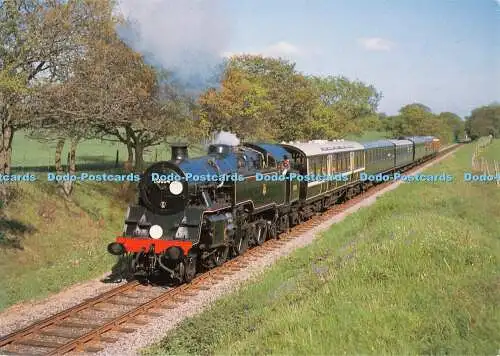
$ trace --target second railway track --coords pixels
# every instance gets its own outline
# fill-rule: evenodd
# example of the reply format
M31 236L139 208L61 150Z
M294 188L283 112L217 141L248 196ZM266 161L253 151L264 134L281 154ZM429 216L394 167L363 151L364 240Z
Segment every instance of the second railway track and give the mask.
M331 218L388 186L394 182L384 182L342 204L337 205L295 227L288 233L282 234L276 239L266 241L262 246L258 246L216 268L198 276L191 283L168 289L141 284L137 281L129 282L45 319L36 322L27 327L0 338L0 355L58 355L73 352L98 352L103 350L106 343L114 343L120 338L114 335L133 333L140 327L148 324L152 319L160 317L202 290L206 289L246 266L251 262L306 232L315 226ZM459 146L453 145L445 148L434 158L407 171L409 173L455 149Z

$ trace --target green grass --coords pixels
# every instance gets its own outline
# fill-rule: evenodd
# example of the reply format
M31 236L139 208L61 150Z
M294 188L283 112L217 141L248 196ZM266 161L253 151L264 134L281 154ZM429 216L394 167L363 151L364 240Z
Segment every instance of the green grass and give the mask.
M106 246L121 231L123 224L123 216L127 206L126 202L120 199L120 185L87 182L77 185L73 202L66 202L55 194L55 184L41 182L18 184L16 190L16 197L3 209L3 213L0 217L0 226L7 238L3 240L12 243L0 245L0 268L2 275L0 282L0 310L20 301L41 298L76 283L98 276L111 269L115 259L107 253Z
M35 167L47 170L51 170L54 165L56 144L56 140L49 142L41 142L27 136L27 134L21 131L15 134L13 142L13 155L12 160L13 166L18 170L26 170ZM118 151L120 166L127 158L127 150L125 145L117 142L104 141L98 140L86 140L79 143L77 150L77 165L101 164L114 165L116 158L116 152ZM144 155L144 159L148 162L170 159L171 154L169 145L165 144L160 145L147 148ZM200 145L192 145L190 148L190 156L194 157L202 155L206 150ZM63 163L66 164L66 158L68 153L69 143L67 141L62 154Z
M498 161L500 165L500 139L496 139L492 141L493 142L485 147L484 147L483 151L480 155L485 158L492 165L494 160Z
M281 260L256 280L245 284L241 290L222 299L207 311L182 323L159 343L143 351L144 354L381 354L496 354L500 346L500 234L500 189L491 183L485 184L463 182L463 171L470 171L470 158L475 146L469 145L460 149L454 156L428 170L434 173L446 172L455 176L454 183L407 183L379 198L374 205L346 218L343 222L335 225L309 247L298 250L289 257Z

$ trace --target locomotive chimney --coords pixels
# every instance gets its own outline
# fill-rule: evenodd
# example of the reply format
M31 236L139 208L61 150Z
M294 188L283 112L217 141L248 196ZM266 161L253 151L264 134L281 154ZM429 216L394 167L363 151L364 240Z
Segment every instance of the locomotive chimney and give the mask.
M209 146L208 150L208 154L213 154L226 155L233 151L233 146L232 146L225 144L213 144Z
M184 160L188 159L188 148L187 144L182 143L178 143L176 144L172 144L171 147L171 160L175 161L178 160Z

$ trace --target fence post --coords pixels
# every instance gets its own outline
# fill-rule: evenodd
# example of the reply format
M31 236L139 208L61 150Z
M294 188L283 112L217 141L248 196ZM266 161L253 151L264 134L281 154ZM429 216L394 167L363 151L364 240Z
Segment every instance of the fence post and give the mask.
M494 160L494 164L495 174L496 182L497 186L500 186L500 179L497 179L497 175L499 175L500 173L500 167L499 167L500 165L498 161Z
M115 164L115 168L119 167L118 166L119 158L119 151L117 148L116 153Z

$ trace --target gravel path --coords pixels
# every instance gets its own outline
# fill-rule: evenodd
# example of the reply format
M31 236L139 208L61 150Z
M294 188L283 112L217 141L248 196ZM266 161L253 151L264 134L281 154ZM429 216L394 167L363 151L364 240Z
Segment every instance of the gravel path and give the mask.
M237 272L214 285L208 290L201 290L196 296L190 297L189 301L180 305L171 311L165 313L163 317L153 319L149 324L139 328L133 334L116 334L121 336L119 341L113 344L109 344L105 350L95 355L101 356L106 355L138 355L137 350L159 341L167 331L173 328L184 319L199 313L211 305L214 301L239 287L240 283L255 277L280 258L289 254L296 249L310 244L318 233L329 228L333 224L340 222L347 216L366 206L373 204L379 196L396 188L401 184L412 184L398 181L344 211L331 219L320 224L301 236L294 239L283 245L281 249L276 251L270 251L267 255L257 259L249 266L242 270ZM39 319L47 317L115 287L118 284L104 284L97 279L73 286L62 292L50 297L43 301L32 303L23 303L10 308L0 314L0 335L4 335L17 329L26 326ZM453 154L453 151L432 162L427 164L410 175L414 175L422 171Z

